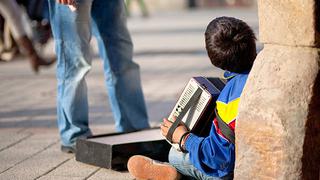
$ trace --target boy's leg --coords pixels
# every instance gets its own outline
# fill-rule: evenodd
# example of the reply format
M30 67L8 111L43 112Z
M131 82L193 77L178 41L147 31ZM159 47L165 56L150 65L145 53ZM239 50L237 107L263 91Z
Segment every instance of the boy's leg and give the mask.
M126 25L126 16L124 2L123 0L105 1L107 0L94 0L92 6L92 13L94 34L97 38L100 55L104 61L104 68L106 79L106 85L108 89L109 100L115 120L116 130L120 132L127 132L147 128L149 128L148 118L141 86L140 77L139 66L132 61L133 49L131 38Z
M91 58L89 52L89 42L91 37L90 18L91 1L90 0L78 2L76 11L71 11L68 6L56 3L56 0L49 0L50 16L50 20L55 41L57 58L57 68L56 73L58 86L57 99L57 114L58 126L60 133L62 145L68 147L74 146L76 138L80 136L87 136L91 134L88 125L88 111L87 88L85 80L85 76L89 71L91 67Z
M171 148L169 154L169 163L177 169L182 175L197 179L206 180L221 180L221 178L209 176L201 172L192 165L190 160L189 158L189 154L187 153L183 153L178 151L174 148Z

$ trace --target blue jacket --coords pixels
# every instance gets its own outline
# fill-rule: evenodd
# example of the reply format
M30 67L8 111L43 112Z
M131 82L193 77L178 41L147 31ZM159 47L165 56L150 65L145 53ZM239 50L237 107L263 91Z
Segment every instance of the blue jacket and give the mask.
M206 174L210 176L218 177L222 177L228 174L233 171L235 162L235 146L226 138L222 135L217 125L216 118L212 124L210 132L208 137L200 137L196 135L191 133L187 139L185 143L185 147L189 154L191 162L197 169ZM218 113L222 120L226 122L230 127L234 131L235 123L238 113L238 106L241 94L246 81L249 74L240 74L225 72L224 76L228 81L226 85L221 92L216 102L216 106Z

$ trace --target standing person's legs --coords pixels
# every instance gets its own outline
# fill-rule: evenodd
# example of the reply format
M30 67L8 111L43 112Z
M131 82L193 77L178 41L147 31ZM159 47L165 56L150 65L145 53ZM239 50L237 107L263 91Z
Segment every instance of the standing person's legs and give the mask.
M109 97L111 106L115 120L117 132L127 132L147 128L149 127L148 118L141 86L139 66L132 61L133 49L131 38L126 25L126 17L125 8L123 0L94 0L92 6L92 17L94 22L93 25L98 42L100 55L104 61L104 68Z
M91 132L88 126L88 111L87 88L85 76L89 71L91 67L91 59L89 49L89 44L91 36L90 17L91 5L92 1L88 0L78 2L76 11L71 11L68 6L57 4L55 0L49 0L50 16L53 34L56 46L57 61L57 79L58 83L57 102L57 112L58 126L60 133L62 145L69 147L74 146L76 138L83 136L87 136L91 134Z

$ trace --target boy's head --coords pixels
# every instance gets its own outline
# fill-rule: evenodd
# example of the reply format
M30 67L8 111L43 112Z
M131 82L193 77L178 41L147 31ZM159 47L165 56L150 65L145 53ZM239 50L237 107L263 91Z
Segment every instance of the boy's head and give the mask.
M245 72L250 70L252 66L256 56L256 48L255 41L256 39L253 30L244 22L238 19L230 17L220 17L211 21L207 27L205 34L205 40L207 52L212 64L224 70L239 73Z

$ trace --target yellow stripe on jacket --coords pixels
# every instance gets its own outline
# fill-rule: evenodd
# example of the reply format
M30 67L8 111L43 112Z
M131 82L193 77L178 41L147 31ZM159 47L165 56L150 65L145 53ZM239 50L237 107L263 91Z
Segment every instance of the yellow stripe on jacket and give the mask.
M237 98L231 101L226 104L225 102L220 101L216 101L216 107L219 115L224 122L228 124L234 120L238 115L238 107L240 100L240 98Z

